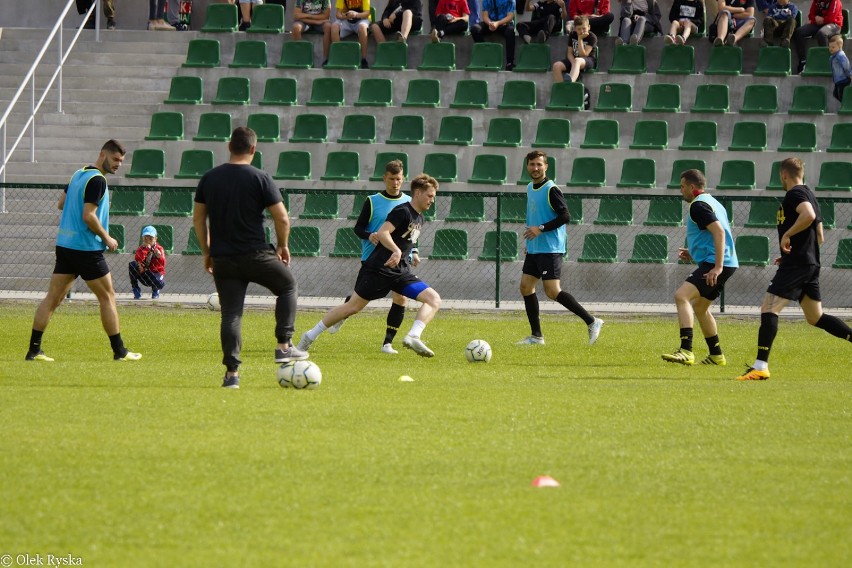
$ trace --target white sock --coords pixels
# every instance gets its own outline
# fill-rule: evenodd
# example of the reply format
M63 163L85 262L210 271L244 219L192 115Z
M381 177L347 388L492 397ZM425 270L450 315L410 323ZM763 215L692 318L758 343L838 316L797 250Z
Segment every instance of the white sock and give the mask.
M768 362L759 360L756 360L753 366L753 368L759 371L768 371Z
M327 330L327 326L326 326L321 319L318 324L313 328L305 334L312 340L316 340L321 333Z
M415 320L412 325L411 329L408 334L410 337L420 338L423 331L425 330L426 324L419 320Z

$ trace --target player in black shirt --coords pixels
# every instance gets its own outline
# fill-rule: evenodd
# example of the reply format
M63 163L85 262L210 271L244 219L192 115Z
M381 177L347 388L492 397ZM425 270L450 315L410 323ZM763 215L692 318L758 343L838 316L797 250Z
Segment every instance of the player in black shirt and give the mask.
M417 241L424 221L422 213L429 209L434 201L439 182L425 174L420 174L411 181L411 201L397 206L389 214L377 233L378 243L368 258L362 263L352 295L348 301L330 310L314 328L303 334L298 346L299 350L307 350L320 334L340 321L361 311L370 301L384 297L391 291L423 303L410 330L403 340L403 345L424 357L431 357L435 354L421 341L421 334L440 307L441 299L437 292L410 271L409 259L411 251Z
M768 361L770 350L778 329L778 315L790 301L798 301L808 323L822 329L839 338L852 342L852 328L837 317L823 313L819 284L820 263L819 246L824 240L821 212L813 192L803 183L804 169L802 162L797 158L789 158L782 161L780 173L781 181L786 192L785 197L778 211L777 222L781 254L774 262L779 267L769 286L761 308L761 323L758 335L758 345L756 361L738 380L765 380L769 378Z

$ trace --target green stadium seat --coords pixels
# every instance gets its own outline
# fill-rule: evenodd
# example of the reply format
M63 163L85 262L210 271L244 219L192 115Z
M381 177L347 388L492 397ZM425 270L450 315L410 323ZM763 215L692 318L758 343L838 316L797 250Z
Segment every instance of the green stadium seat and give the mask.
M501 262L511 262L517 260L518 256L518 236L516 232L512 231L499 231L499 249ZM498 231L487 231L484 238L483 251L477 259L483 261L497 261Z
M478 108L480 109L488 107L488 85L486 81L480 80L465 79L457 81L454 98L450 105L450 108ZM476 43L474 47L482 45L495 45L490 43Z
M668 259L668 236L660 234L654 234L640 233L635 236L632 255L628 262L633 263L665 264Z
M466 260L468 257L467 246L468 248L468 236L466 231L461 229L438 229L435 233L433 248L429 258L439 260Z
M201 255L202 252L198 237L193 226L190 227L186 248L180 253L183 255Z
M680 98L680 84L659 83L655 83L648 86L646 103L642 112L658 112L665 113L680 112L681 105Z
M209 33L219 33L236 32L238 27L238 21L237 6L234 4L208 4L207 9L205 23L201 29L202 32Z
M557 170L555 158L552 156L547 156L548 171L547 169L548 178L555 183L557 182ZM516 184L525 186L532 181L527 170L527 160L525 156L521 171L521 175Z
M816 151L817 139L816 125L812 122L789 122L784 124L782 135L782 140L778 150L785 152L811 152Z
M568 119L556 118L541 118L538 123L535 141L532 143L532 147L557 148L568 148L570 144L570 122Z
M646 62L646 51L645 46L624 44L615 46L613 54L613 58L609 73L614 74L643 74L647 71Z
M165 152L161 149L138 149L133 152L130 172L125 175L129 178L161 178L165 176ZM112 202L110 210L114 212L116 203Z
M318 227L308 226L292 226L289 238L289 248L292 256L301 257L318 257L320 254L320 231Z
M147 140L182 140L184 137L184 117L182 113L178 112L155 112L151 118L151 123L149 135L144 138Z
M535 43L525 44L521 43L515 63L514 72L522 73L526 72L531 73L546 73L550 71L551 67L551 56L550 45L546 43L541 44Z
M375 57L374 63L370 66L372 70L402 71L408 67L408 46L406 42L390 41L376 44Z
M164 102L167 104L201 104L203 92L201 77L187 76L178 76L171 79L169 95Z
M425 130L424 117L420 115L395 115L392 120L390 135L386 142L389 144L420 144L424 143L425 135Z
M474 161L473 170L471 176L468 180L468 183L481 184L505 184L507 179L507 160L506 156L485 154L476 154Z
M720 179L716 187L719 189L754 189L756 186L755 173L755 165L753 161L749 160L725 160L722 165Z
M844 99L841 103L840 109L838 111L838 115L848 115L852 114L852 97L844 97Z
M355 70L360 68L361 56L360 44L358 42L346 41L339 41L331 44L329 50L327 63L325 65L325 69L342 69Z
M194 192L185 190L162 188L160 192L160 198L158 208L153 214L154 216L175 217L189 217L192 215L194 198Z
M772 114L777 112L778 106L778 95L776 85L760 84L750 84L745 87L743 103L739 113L750 114Z
M376 141L376 120L375 116L370 114L366 115L347 114L344 118L342 130L338 143L348 143L371 144Z
M330 151L327 156L326 167L325 172L320 179L326 181L354 181L360 178L360 160L358 152L344 151Z
M713 47L710 51L710 57L708 65L704 73L707 75L740 75L742 71L742 64L743 60L742 49L737 46L724 46Z
M233 62L228 66L231 68L265 68L267 65L267 46L265 41L255 40L236 41Z
M311 153L304 151L298 151L293 150L280 152L277 170L273 177L274 179L297 180L309 180L311 177Z
M153 224L152 226L157 230L157 241L162 247L167 254L171 254L174 249L174 230L172 225L162 224ZM140 235L140 243L141 241L141 233Z
M477 195L458 193L453 193L451 201L450 210L444 221L475 221L479 222L485 220L485 208L484 197Z
M531 110L535 108L537 103L536 90L536 85L534 81L514 80L508 80L504 85L501 104L497 105L499 109L514 109ZM548 47L543 44L534 44Z
M361 240L350 227L342 227L337 229L335 238L334 249L329 253L329 257L357 258L362 256L362 245Z
M814 46L808 49L807 56L807 62L801 74L804 77L832 77L831 67L829 62L830 54L828 47Z
M388 107L393 105L392 88L392 83L391 79L377 78L366 78L361 81L358 98L354 105L355 106ZM378 45L394 44L405 45L400 42L385 42Z
M587 122L584 141L580 147L584 149L594 148L597 149L613 149L618 147L619 143L619 124L617 120L603 119L592 119Z
M744 121L735 123L732 136L732 141L729 147L729 151L765 151L767 147L767 127L765 122L757 122Z
M770 260L769 238L765 236L751 235L738 235L735 240L735 246L740 266L755 266L764 267L768 265Z
M278 142L281 138L280 120L278 114L268 113L253 113L248 115L247 124L248 128L254 130L257 136L257 142Z
M695 62L694 47L690 45L668 45L663 47L660 64L657 70L657 74L676 74L687 75L695 73Z
M263 170L264 169L263 162L263 154L260 150L256 150L253 158L251 164L255 168Z
M668 146L668 122L663 120L640 120L635 123L633 143L628 147L632 149L659 150L665 150Z
M777 225L777 216L780 200L753 200L751 204L748 217L744 227L749 228L775 228Z
M702 84L697 86L695 103L691 111L694 113L724 113L729 111L729 93L728 86L724 84Z
M789 76L791 72L791 51L789 47L770 46L760 47L757 65L752 74L756 76Z
M357 220L360 216L360 214L364 205L365 198L360 195L356 194L353 199L352 209L350 213L347 218L351 220ZM351 233L351 229L349 229Z
M125 235L125 227L121 224L110 223L108 229L108 233L111 237L117 241L118 245L114 253L121 254L125 253L125 246L126 242Z
M466 71L480 71L497 72L503 69L504 55L504 47L503 43L485 42L473 43L470 54L470 62L466 68Z
M437 145L469 145L473 144L473 127L472 116L443 116L440 124L438 137L433 143Z
M816 186L816 190L837 191L852 191L852 162L823 162L820 169L819 183Z
M683 209L682 200L678 198L654 198L649 201L649 208L647 218L644 225L649 226L683 226Z
M216 96L211 102L215 105L247 105L250 101L250 79L243 77L223 77L219 79Z
M210 68L217 67L221 64L220 51L220 41L212 39L191 39L188 45L186 61L181 66L192 68Z
M843 123L838 122L833 125L830 144L826 151L834 153L841 152L852 152L852 123L847 122Z
M177 179L200 179L202 175L214 167L214 156L212 150L191 149L184 150L181 156L180 171L173 176Z
M302 219L335 219L339 217L339 201L337 193L313 192L305 195L304 209L299 218Z
M313 43L305 40L289 40L282 42L281 54L279 62L275 67L286 69L311 69L314 65Z
M522 141L522 126L520 118L500 117L495 117L490 120L486 140L482 146L519 147Z
M425 107L436 108L440 106L441 102L441 93L440 84L437 79L411 79L408 84L406 100L402 104L403 107ZM428 44L431 45L443 45L441 44Z
M572 170L571 179L565 185L575 187L602 187L606 185L606 168L604 159L599 157L581 156L574 159Z
M706 175L706 164L704 160L688 159L676 159L673 163L671 180L667 186L668 189L676 189L680 188L680 177L682 172L689 169L697 169Z
M832 200L824 199L820 199L819 203L822 217L823 226L826 230L835 229L836 227L835 202Z
M145 214L145 195L143 190L114 189L111 193L110 198L110 214L118 216L141 216Z
M228 141L232 133L231 113L221 112L207 112L200 115L198 131L197 135L192 139L196 141Z
M428 43L424 45L421 62L418 68L421 71L452 71L456 69L455 54L455 45L450 42L443 42L439 43Z
M403 173L405 177L408 177L409 170L408 165L408 154L404 152L394 151L388 152L377 152L375 160L374 174L368 178L371 181L381 181L384 175L386 165L393 160L400 160L403 164Z
M584 224L584 214L582 198L571 195L564 195L571 219L569 224Z
M527 197L523 194L503 194L500 198L500 211L499 220L505 223L525 223L526 219Z
M318 114L300 114L296 116L293 135L290 139L290 142L326 143L328 135L328 127L326 115Z
M789 114L824 114L827 109L827 92L825 87L820 85L799 85L794 88L793 99Z
M842 23L840 33L844 39L849 39L850 23L850 13L848 9L842 8L841 12L842 14Z
M601 84L595 112L628 112L632 110L632 89L630 84L622 83L604 83Z
M848 238L844 239L841 239L838 243L837 253L835 262L832 265L833 268L846 269L852 268L852 239Z
M310 99L306 102L307 106L344 106L344 86L343 79L339 77L319 77L313 80Z
M550 97L545 109L549 111L580 111L584 109L584 99L585 91L582 83L563 82L561 83L554 83L551 88Z
M715 121L687 121L684 126L683 141L679 148L681 150L693 150L712 151L716 150L717 144L717 125Z
M297 99L297 79L290 77L271 77L266 80L263 99L259 101L259 105L282 106L293 106L298 104Z
M656 165L654 160L649 158L627 158L623 160L621 178L616 187L629 187L652 188L656 187Z
M284 27L285 13L284 6L277 4L257 4L252 7L252 14L251 25L246 32L251 33L266 33L279 34L284 32Z
M577 261L587 263L613 263L618 262L618 238L616 234L606 233L587 233L584 238L583 250Z
M770 179L766 187L767 190L782 190L783 188L782 184L780 180L780 167L781 161L773 161L771 168Z
M456 154L446 153L428 153L424 159L423 172L433 177L440 182L453 182L457 181L458 174L457 169L457 158Z
M633 222L633 203L631 198L613 197L602 197L599 201L599 210L597 219L592 223L596 225L631 225Z

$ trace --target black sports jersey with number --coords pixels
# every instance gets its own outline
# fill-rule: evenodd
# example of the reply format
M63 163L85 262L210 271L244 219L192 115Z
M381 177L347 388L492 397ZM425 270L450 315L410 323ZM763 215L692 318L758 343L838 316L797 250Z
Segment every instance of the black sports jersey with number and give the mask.
M386 219L394 228L390 235L396 245L400 249L402 254L400 263L395 268L385 267L384 265L393 253L380 242L364 263L364 265L373 268L401 272L410 270L409 259L411 251L418 239L424 221L423 216L414 209L410 203L404 203L391 210Z
M783 262L785 266L796 265L820 265L819 247L817 236L817 225L822 222L821 212L815 196L807 186L797 185L786 192L784 199L777 213L777 228L780 241L786 231L795 224L799 217L799 213L795 210L803 202L810 202L817 217L807 229L796 234L790 238L791 250L789 254L782 253Z

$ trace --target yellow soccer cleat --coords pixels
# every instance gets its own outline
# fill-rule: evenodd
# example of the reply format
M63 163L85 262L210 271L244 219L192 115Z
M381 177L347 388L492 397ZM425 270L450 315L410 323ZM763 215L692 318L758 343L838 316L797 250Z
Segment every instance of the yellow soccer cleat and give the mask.
M717 355L710 354L704 359L699 363L703 365L707 365L726 366L726 359L723 354Z
M766 380L770 378L770 374L768 370L764 371L757 370L749 366L744 374L736 378L737 381L743 381Z
M670 354L664 354L661 356L664 361L686 365L694 365L695 361L695 357L692 352L680 348Z

